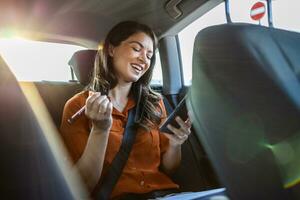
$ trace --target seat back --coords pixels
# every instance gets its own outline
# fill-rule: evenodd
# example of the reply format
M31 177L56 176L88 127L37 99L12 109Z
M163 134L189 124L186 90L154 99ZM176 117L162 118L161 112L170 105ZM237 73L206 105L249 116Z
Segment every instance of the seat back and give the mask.
M1 95L0 102L0 139L1 143L0 148L1 162L0 169L1 199L34 199L38 200L43 199L75 199L73 191L63 173L63 163L58 163L57 157L54 156L53 148L52 150L45 135L51 136L54 141L53 132L49 129L46 135L45 132L24 95L17 81L1 57L0 58L0 91ZM45 126L49 127L46 119L40 119L45 122ZM56 152L57 155L64 152Z
M286 190L291 180L295 181L299 174L291 175L291 167L300 168L294 165L299 158L295 145L291 144L290 139L296 137L300 130L300 88L299 79L300 61L299 57L300 49L300 34L271 28L245 24L227 24L207 28L198 33L194 44L193 63L193 73L192 86L190 91L188 104L193 116L193 123L197 131L197 135L202 142L222 183L226 187L231 199L245 200L256 199L292 199L291 191ZM283 161L279 154L289 158ZM285 144L285 148L277 148ZM293 152L293 156L288 155Z
M89 81L90 81L93 70L94 62L97 50L82 50L75 52L68 63L73 70L79 82L74 81L72 82L58 82L48 81L36 82L31 86L37 88L50 114L51 115L56 126L58 129L60 126L61 120L64 106L68 99L72 97L77 93L83 91L84 87L88 85ZM25 82L21 82L20 84L30 88L31 83Z
M83 90L84 86L81 84L77 82L59 82L44 81L40 82L34 82L33 88L34 87L36 87L46 106L57 128L59 128L60 127L62 115L65 103L72 97L77 93ZM26 82L22 82L19 84L24 85L28 85L28 83Z

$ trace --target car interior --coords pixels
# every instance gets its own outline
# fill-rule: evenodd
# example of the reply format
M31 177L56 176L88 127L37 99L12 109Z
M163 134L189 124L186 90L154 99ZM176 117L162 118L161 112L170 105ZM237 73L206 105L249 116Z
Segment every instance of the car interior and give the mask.
M66 66L70 68L73 79L67 82L51 81L20 81L16 79L7 63L0 57L0 107L1 152L2 158L0 170L3 199L87 199L87 192L78 174L70 165L59 131L63 109L67 100L85 88L89 82L94 65L94 59L108 31L117 23L124 20L136 20L152 27L159 39L159 53L162 67L163 85L151 85L153 89L161 94L174 109L183 96L188 95L187 108L190 112L193 122L192 133L182 147L182 160L180 166L171 177L180 187L180 192L201 191L225 187L229 198L234 200L267 199L300 199L297 169L297 135L299 131L300 104L299 59L300 33L268 27L231 22L226 0L227 24L209 27L198 33L192 50L192 86L186 86L183 81L178 32L215 7L224 2L223 0L143 0L122 1L118 0L63 0L59 1L25 0L2 0L0 4L0 31L12 27L37 40L58 43L74 44L87 48L73 53ZM282 154L294 153L290 158L282 161ZM36 96L32 97L32 91L36 91Z

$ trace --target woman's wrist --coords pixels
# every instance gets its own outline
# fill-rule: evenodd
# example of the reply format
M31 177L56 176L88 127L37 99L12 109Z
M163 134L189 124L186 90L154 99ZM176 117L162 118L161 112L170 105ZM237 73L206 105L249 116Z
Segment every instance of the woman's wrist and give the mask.
M109 133L110 130L112 125L111 122L104 120L100 121L102 122L92 122L92 130L93 130L97 132L106 134Z
M93 126L91 132L92 134L99 135L109 135L109 133L111 128L109 127L110 128L105 128L101 127Z
M174 143L170 141L169 143L169 147L173 149L181 149L181 144L176 142L174 142Z

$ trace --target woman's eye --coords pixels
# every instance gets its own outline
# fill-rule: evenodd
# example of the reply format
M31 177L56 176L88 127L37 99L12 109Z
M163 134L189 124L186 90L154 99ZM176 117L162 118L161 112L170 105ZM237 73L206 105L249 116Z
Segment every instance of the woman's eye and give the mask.
M140 48L132 47L134 51L139 52L141 50L139 49Z
M153 55L147 55L147 59L151 60L152 56Z

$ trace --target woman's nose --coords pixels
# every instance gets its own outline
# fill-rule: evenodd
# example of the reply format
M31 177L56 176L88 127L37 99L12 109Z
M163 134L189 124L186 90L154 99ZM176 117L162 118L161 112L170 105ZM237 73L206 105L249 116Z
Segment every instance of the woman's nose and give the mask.
M147 57L146 53L142 52L141 52L138 58L140 61L146 64L147 62Z

